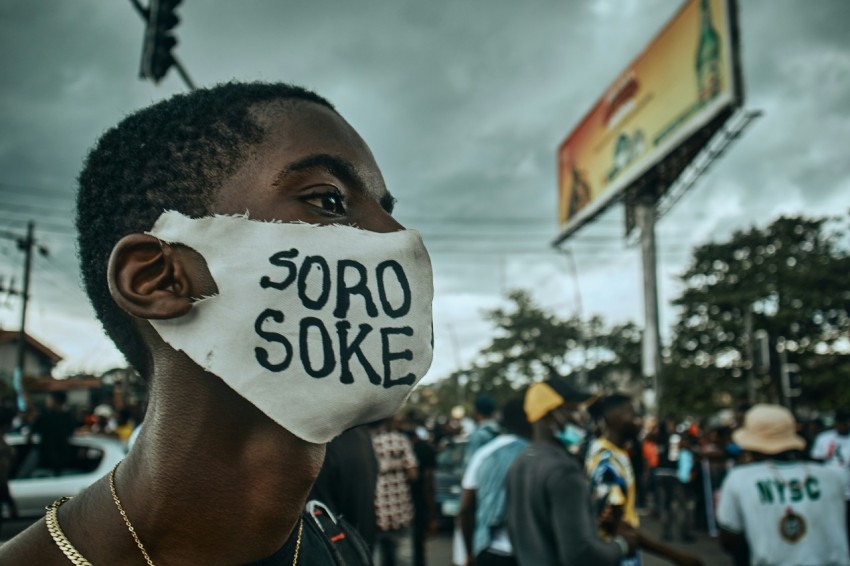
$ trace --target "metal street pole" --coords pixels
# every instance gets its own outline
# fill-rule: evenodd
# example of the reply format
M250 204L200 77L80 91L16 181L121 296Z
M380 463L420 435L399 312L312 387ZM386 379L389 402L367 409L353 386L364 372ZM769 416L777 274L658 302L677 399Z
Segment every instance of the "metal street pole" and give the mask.
M459 355L459 347L457 338L453 324L449 323L447 327L452 346L453 353L457 375L457 387L458 405L464 406L465 400L465 385L461 383L461 379L463 376L459 373L461 369L461 363Z
M752 304L748 304L744 316L744 329L746 338L747 356L749 367L747 367L747 396L749 404L754 404L756 400L755 381L755 355L753 325L753 317Z
M18 240L18 244L23 250L25 255L24 278L22 296L22 301L21 318L18 342L17 361L13 382L17 397L18 409L22 412L26 411L27 407L26 398L23 381L26 344L26 319L29 293L32 256L32 252L34 245L34 222L29 220L27 228L27 234L25 240Z
M574 256L570 247L566 247L559 250L566 256L573 281L574 289L575 310L579 319L580 329L578 340L582 353L582 363L579 372L579 386L585 390L589 384L588 372L587 368L589 355L588 357L587 341L585 339L585 326L583 318L583 306L579 283L578 274Z
M645 318L642 346L642 371L644 378L650 380L655 394L655 409L656 415L660 406L663 391L659 376L661 368L658 305L657 274L655 227L656 212L654 203L648 199L642 199L635 203L635 220L640 232L640 238L643 268L643 286Z

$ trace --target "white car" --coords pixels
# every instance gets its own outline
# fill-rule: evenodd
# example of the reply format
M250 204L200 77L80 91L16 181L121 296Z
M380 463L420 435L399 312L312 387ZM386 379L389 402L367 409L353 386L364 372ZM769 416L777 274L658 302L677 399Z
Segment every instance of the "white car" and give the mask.
M65 496L73 497L106 474L126 455L126 445L115 438L93 435L73 435L70 440L72 456L71 464L56 477L51 470L32 466L34 453L30 456L34 444L26 444L26 438L20 435L6 435L6 442L16 450L16 465L9 483L10 493L17 506L20 517L34 517L43 515L47 506L60 497Z

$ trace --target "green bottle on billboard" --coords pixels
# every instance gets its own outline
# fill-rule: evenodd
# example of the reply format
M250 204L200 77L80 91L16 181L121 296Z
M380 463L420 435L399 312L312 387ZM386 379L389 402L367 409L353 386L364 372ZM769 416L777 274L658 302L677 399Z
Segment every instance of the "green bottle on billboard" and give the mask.
M698 98L701 105L714 98L720 91L721 83L720 39L712 21L710 0L701 0L701 19L699 40L696 55L696 69L698 85Z

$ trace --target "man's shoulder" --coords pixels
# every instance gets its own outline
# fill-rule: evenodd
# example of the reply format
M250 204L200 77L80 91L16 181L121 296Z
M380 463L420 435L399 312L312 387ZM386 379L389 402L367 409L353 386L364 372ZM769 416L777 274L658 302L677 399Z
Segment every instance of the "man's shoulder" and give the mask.
M478 467L481 469L489 468L497 462L502 461L504 455L509 453L514 454L514 459L525 450L528 445L528 441L520 437L513 435L501 435L483 447L473 456L473 460L479 459Z
M495 421L484 421L470 433L470 440L483 440L495 438L500 432L500 428Z
M400 433L393 431L383 432L377 434L372 437L372 442L374 447L379 449L391 446L406 445L410 444L407 438Z
M516 458L512 467L518 473L537 477L541 479L551 477L577 473L583 476L584 472L578 460L570 455L566 451L555 446L550 446L544 443L531 443Z
M613 445L611 445L603 439L597 438L590 443L586 452L586 460L589 466L592 463L598 463L604 460L612 458L616 454Z
M807 468L807 474L817 477L819 481L831 482L840 487L843 493L846 478L846 474L844 470L838 467L832 466L818 462L810 462L806 464Z
M815 437L815 443L819 443L828 442L838 436L835 429L828 429L818 433Z
M733 467L728 471L724 479L724 487L730 485L736 484L746 480L753 476L757 476L770 471L768 464L761 462L748 462L750 463L740 464Z

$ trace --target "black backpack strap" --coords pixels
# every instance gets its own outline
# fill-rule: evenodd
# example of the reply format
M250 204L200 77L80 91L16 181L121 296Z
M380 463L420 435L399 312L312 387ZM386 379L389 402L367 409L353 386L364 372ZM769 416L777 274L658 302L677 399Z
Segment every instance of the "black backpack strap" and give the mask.
M371 554L363 540L354 528L342 517L336 517L324 503L314 499L306 504L307 524L318 533L333 557L337 566L372 566Z

